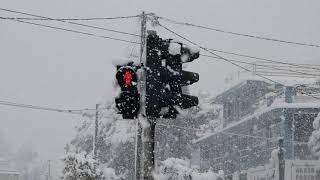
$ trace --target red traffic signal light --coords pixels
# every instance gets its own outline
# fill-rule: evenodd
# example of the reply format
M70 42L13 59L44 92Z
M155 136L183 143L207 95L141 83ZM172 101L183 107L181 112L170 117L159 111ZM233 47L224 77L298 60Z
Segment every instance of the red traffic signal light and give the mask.
M136 87L137 83L137 75L134 68L130 66L123 66L119 68L117 72L116 77L117 80L119 85L123 91L128 90L134 87Z
M126 66L117 66L117 69L116 78L120 87L121 87L121 91L119 95L115 99L116 106L122 115L123 119L133 119L137 117L139 112L140 106L140 95L137 88L137 76L136 69L137 71L137 66L129 65L129 64Z
M132 80L133 76L131 72L129 71L125 71L124 76L123 74L123 78L125 85L124 83L125 87L130 87L132 84Z

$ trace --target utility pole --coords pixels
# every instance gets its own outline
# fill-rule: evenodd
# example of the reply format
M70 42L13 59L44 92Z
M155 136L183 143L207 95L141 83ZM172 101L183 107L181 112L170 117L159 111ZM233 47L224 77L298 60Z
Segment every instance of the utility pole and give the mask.
M143 63L143 52L145 48L146 38L146 32L147 20L147 16L144 11L143 13L142 11L141 20L141 38L140 53L140 63Z
M282 138L281 137L278 141L279 150L278 154L279 166L279 180L284 180L285 178L285 161L284 156L285 156L284 154L285 152L283 147L284 143L284 139Z
M98 107L99 109L99 104L96 104L96 108L95 123L94 135L93 140L93 157L96 161L97 159L97 144L98 128L98 118L99 114Z
M155 163L154 164L155 160L154 151L155 145L154 147L155 141L154 142L155 127L157 118L149 117L148 118L145 126L143 129L143 149L144 153L143 172L144 180L153 180L153 176L152 174L154 169Z
M50 180L51 178L51 163L50 165L51 161L52 160L48 160L48 171L47 180Z
M141 33L140 58L140 62L142 70L140 76L141 77L140 82L140 96L141 102L145 102L145 82L144 75L145 77L144 70L144 60L143 56L146 43L146 35L147 17L145 13L146 12L142 12L141 17ZM142 159L141 161L142 155L142 149L143 151L142 144L142 127L139 118L137 119L136 128L136 134L135 161L135 180L141 180L142 166ZM142 104L142 106L141 110L144 114L144 104Z

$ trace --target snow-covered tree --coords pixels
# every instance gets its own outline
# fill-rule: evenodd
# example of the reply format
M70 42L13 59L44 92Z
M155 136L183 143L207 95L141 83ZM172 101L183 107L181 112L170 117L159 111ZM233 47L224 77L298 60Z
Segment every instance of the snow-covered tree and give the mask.
M98 179L102 177L102 172L97 168L97 164L95 160L87 156L83 153L67 153L67 154L63 159L63 161L65 165L63 169L63 175L62 179L65 180L94 180ZM96 165L96 170L95 168Z
M211 132L220 125L219 115L216 107L211 102L211 97L209 93L202 93L204 92L198 94L200 101L199 106L182 111L180 115L173 122L172 120L160 119L156 127L156 159L161 161L171 157L183 159L190 159L192 150L192 140L198 135L200 136L207 132ZM123 120L121 116L118 113L113 102L105 104L106 110L102 111L100 115L101 119L99 120L98 145L97 150L99 162L106 167L114 169L116 174L124 177L129 180L134 179L135 144L136 122L132 120ZM77 128L77 135L71 142L76 148L89 154L92 153L92 146L94 127L93 119L83 120ZM200 126L204 124L209 124L206 126Z
M157 148L156 150L157 158L162 161L171 157L175 158L186 159L190 159L193 149L192 140L200 137L208 133L212 133L213 132L222 125L221 115L221 108L217 106L212 103L212 99L211 93L205 92L192 93L195 94L199 97L200 102L198 106L188 109L181 111L180 109L180 113L175 120L166 119L160 120L158 122L156 133Z
M99 128L97 144L97 156L100 163L109 168L113 168L116 174L120 176L124 175L125 179L133 179L134 175L135 149L135 121L129 120L123 120L121 116L116 112L114 103L107 103L105 106L106 110L102 111L100 115L101 119L99 121ZM77 128L77 136L72 140L71 144L81 151L91 154L92 152L94 125L93 121L91 119L87 120L83 120L82 124Z
M216 180L221 176L211 171L201 173L194 169L190 168L190 164L188 161L180 159L174 158L170 158L166 160L161 162L160 161L160 166L158 170L154 175L155 180Z
M45 162L43 162L38 158L38 154L31 143L25 143L19 148L17 152L12 155L13 157L13 162L15 167L20 173L20 180L39 180L44 179L47 169L44 167L46 167Z
M313 131L311 136L310 136L308 144L312 153L313 153L313 155L319 158L320 158L320 112L315 119L314 118L313 125L314 131Z
M171 179L178 180L191 180L192 176L192 170L188 162L184 160L174 158L170 158L160 163L159 174L154 176L159 178L159 180L167 180Z
M103 171L103 175L105 180L123 180L126 179L122 176L116 175L115 170L112 168L104 168Z

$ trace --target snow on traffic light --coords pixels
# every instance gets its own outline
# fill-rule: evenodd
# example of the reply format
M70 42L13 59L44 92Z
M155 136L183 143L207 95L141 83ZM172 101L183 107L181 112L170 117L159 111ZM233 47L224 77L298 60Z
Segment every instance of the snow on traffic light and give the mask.
M115 101L117 109L119 110L122 115L123 119L132 119L137 118L140 107L140 95L138 91L137 84L138 79L137 76L137 67L132 64L133 63L128 63L128 65L121 66L117 66L117 70L116 77L119 87L120 85L121 91L119 95L119 96L115 98Z
M162 116L165 118L175 118L178 113L175 107L177 106L182 109L190 108L190 107L198 105L198 97L184 94L181 87L193 84L199 80L199 74L197 73L185 71L182 68L182 64L185 63L190 62L199 57L199 50L194 49L179 42L171 40L163 40L157 35L155 31L149 31L147 38L147 57L146 64L147 68L146 79L146 114L150 117L160 117L160 112L162 108L168 108L168 112Z

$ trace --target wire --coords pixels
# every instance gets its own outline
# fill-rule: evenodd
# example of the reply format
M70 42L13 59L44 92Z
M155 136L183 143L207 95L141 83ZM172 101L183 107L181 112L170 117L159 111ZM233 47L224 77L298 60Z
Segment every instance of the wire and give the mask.
M315 74L307 73L303 72L290 69L286 69L280 68L273 66L263 65L250 62L241 61L237 60L228 59L229 61L234 62L245 64L261 67L265 67L271 69L283 71L287 71L296 73L298 74L311 76L318 77L320 76L320 74ZM203 56L208 57L216 59L221 59L221 58L208 55L200 55ZM254 72L252 71L250 70L250 72Z
M304 73L299 71L295 71L293 70L280 68L272 67L268 67L261 65L255 65L258 67L256 67L254 72L260 72L277 73L283 73L287 74L302 75L315 77L319 77L320 75L318 74L314 74Z
M116 38L108 36L97 35L92 33L85 32L69 29L53 26L47 25L31 22L24 21L20 20L13 20L11 21L16 21L22 23L34 25L39 26L55 29L65 31L81 34L91 36L107 39L115 40L124 42L136 44L141 44L138 42L132 41Z
M35 18L19 17L0 17L2 19L10 19L27 20L33 20L44 21L57 20L74 21L84 21L101 20L108 20L125 19L139 17L141 16L139 15L133 15L131 16L127 16L111 17L104 17L88 18L50 18L52 19L44 18Z
M260 75L264 76L279 77L288 77L303 78L308 78L313 79L316 77L312 76L303 76L295 74L281 73L275 73L265 72L257 71Z
M196 128L183 127L181 126L171 125L167 124L157 123L157 125L164 126L168 127L181 129L185 130L198 131L200 132L203 131L203 130ZM228 132L218 132L222 134L233 135L245 137L250 137L258 139L261 139L274 140L273 138L269 138L265 137L255 136L243 134L232 133Z
M320 73L320 71L316 71L311 69L312 70L308 69L300 68L296 67L281 65L273 64L257 63L253 63L253 65L257 66L262 69L262 68L265 69L280 68L285 68L282 70L287 71L289 69L291 69L300 70L304 72L315 73L315 75L320 75L317 73Z
M271 141L275 141L280 137L267 138L269 137L258 136L246 134L236 133L229 132L225 132L219 131L221 132L214 132L217 134L222 134L234 136L245 137L257 139L259 139ZM202 131L201 129L195 128L184 127L182 126L173 125L158 123L155 125L165 126L170 128L174 128L186 130L197 131ZM292 140L286 142L290 142L302 144L306 144L309 142L304 142Z
M230 61L244 64L250 65L254 65L254 63L242 61L229 59ZM205 54L201 54L201 56L212 58L217 59L221 59L221 58L214 56L207 55Z
M162 27L168 31L185 40L194 45L199 47L199 48L204 50L217 57L232 64L245 70L249 72L251 72L250 70L245 67L242 66L233 62L234 61L230 61L230 60L223 57L209 50L209 49L202 46L188 39L173 31L159 23L157 24ZM278 83L278 82L266 77L262 76L258 74L255 74L258 76L264 79L268 80L277 84L281 84L282 83Z
M312 74L312 73L316 73L318 72L303 70L304 72L288 69L292 67L288 66L284 66L268 65L259 64L251 62L241 61L237 60L229 59L231 61L243 64L251 65L251 66L255 67L255 70L250 71L253 72L259 72L256 70L278 70L274 72L281 73L288 73L288 71L292 72L294 72L290 74L294 74L299 75L299 74L307 76L318 77L320 76L320 74ZM206 57L207 57L215 59L220 59L220 58L208 55L202 54L200 55ZM306 72L310 72L310 73L306 73Z
M225 51L214 49L208 49L210 50L223 53L226 54L236 55L237 56L249 58L263 61L271 63L275 63L287 65L295 66L303 68L307 68L311 69L320 70L320 68L312 67L306 67L309 66L320 66L320 65L314 64L303 64L293 63L289 63L281 61L274 60L265 58L257 57L249 55L242 54L231 52Z
M166 124L158 123L156 123L156 125L170 127L174 127L175 128L187 130L198 131L203 131L200 129L191 128L179 126Z
M258 39L263 40L272 41L282 43L292 44L296 45L314 47L319 48L320 46L320 45L316 44L310 44L299 42L289 41L272 38L261 36L247 34L234 32L210 27L200 25L196 25L191 23L181 22L176 21L165 17L155 16L156 19L160 19L176 24L182 25L195 27L218 32L223 33L229 34L246 37Z
M179 37L200 48L201 49L206 51L212 54L218 58L219 58L236 66L241 68L249 72L253 72L247 68L240 65L215 53L211 51L207 48L200 45L179 34L164 26L158 22L157 23L157 24L166 30ZM276 81L272 79L266 77L258 73L255 73L255 75L264 79L271 81L271 82L285 86L284 84ZM304 94L311 97L312 97L316 99L320 99L320 98L307 94Z
M37 106L28 104L24 104L18 103L7 101L0 100L0 105L11 106L21 108L35 109L40 110L51 111L65 113L78 114L82 114L80 110L72 110L60 109L48 107L41 106Z
M48 107L42 106L37 106L29 104L16 103L11 101L6 101L0 100L0 105L15 107L19 108L30 109L40 110L47 111L58 112L63 113L67 113L79 115L86 117L90 117L92 116L87 114L89 113L86 111L99 111L104 110L109 108L90 109L89 108L77 109L61 109ZM94 116L96 115L91 115Z
M0 10L13 13L25 15L41 18L51 20L65 23L85 27L96 29L112 32L123 34L139 37L141 36L139 35L130 33L116 30L109 29L96 26L88 25L79 23L71 22L64 20L55 19L43 16L37 15L32 14L18 11L12 10L1 8L0 9ZM14 20L19 21L19 19L8 19L10 20Z

